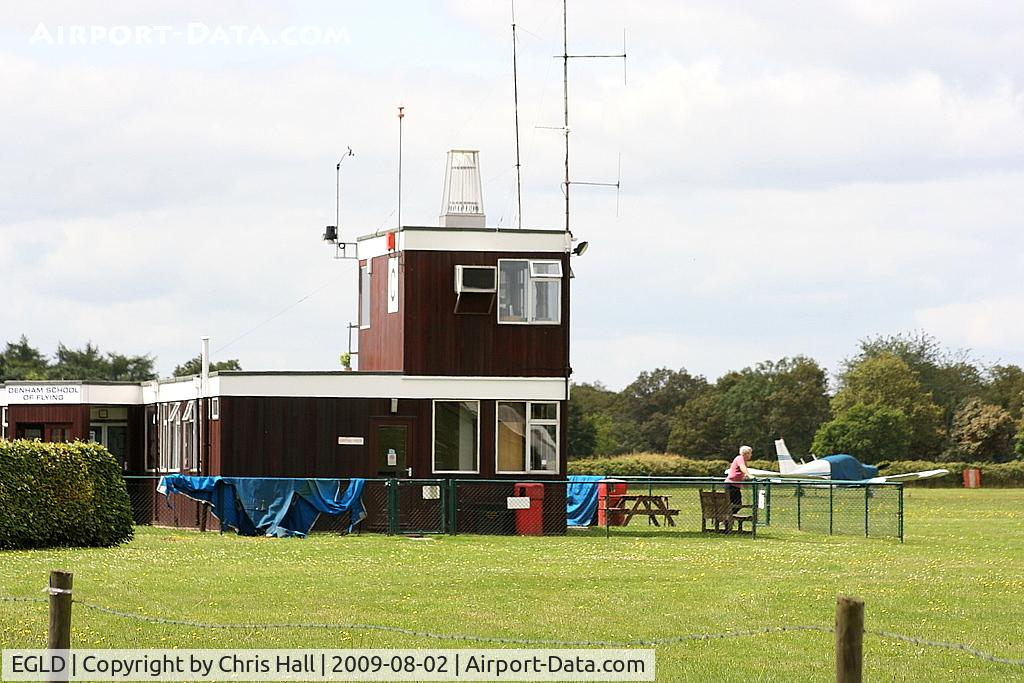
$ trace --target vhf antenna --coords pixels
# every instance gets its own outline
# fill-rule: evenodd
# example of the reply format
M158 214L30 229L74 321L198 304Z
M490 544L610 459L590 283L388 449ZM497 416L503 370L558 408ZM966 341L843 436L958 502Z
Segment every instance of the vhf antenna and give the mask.
M512 14L512 44L514 96L515 126L516 150L516 183L518 228L522 229L521 176L519 123L518 110L518 95L517 62L516 27L515 18L515 2L512 0L511 4Z
M623 31L623 52L619 54L569 54L567 36L567 0L563 0L563 54L554 56L563 60L564 135L565 147L563 192L565 199L565 231L571 234L570 215L570 184L614 187L620 190L620 177L615 183L600 182L571 181L570 174L569 115L568 92L568 67L570 59L609 58L623 60L624 85L626 81L626 35ZM621 156L618 164L621 170Z

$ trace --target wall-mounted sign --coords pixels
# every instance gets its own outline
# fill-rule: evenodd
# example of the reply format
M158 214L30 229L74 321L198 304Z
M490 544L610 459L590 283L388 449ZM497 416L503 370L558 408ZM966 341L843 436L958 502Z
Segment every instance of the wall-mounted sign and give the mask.
M388 278L387 282L388 290L387 313L397 313L399 309L399 258L390 258L388 261Z
M393 448L389 448L387 452L387 462L388 466L397 466L397 453Z
M82 400L81 385L47 384L34 384L32 385L6 385L5 392L8 404L38 404L42 403L51 404L80 404Z
M531 499L526 496L512 496L507 498L507 509L511 510L530 509L531 505Z
M440 500L440 485L426 485L422 487L422 498L425 500Z
M364 437L356 436L339 436L337 440L338 445L364 445Z

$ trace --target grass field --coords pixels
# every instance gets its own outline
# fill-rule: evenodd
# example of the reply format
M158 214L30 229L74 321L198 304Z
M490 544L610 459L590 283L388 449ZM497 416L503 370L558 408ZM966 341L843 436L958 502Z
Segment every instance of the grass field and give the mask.
M906 496L906 542L771 529L756 539L693 534L647 535L643 533L539 538L464 536L417 540L368 534L352 536L315 535L305 540L252 538L140 527L132 544L109 550L62 550L0 553L0 595L39 597L51 567L74 571L76 600L162 617L215 622L333 622L383 624L440 633L520 638L629 640L787 625L832 625L836 594L856 594L866 599L866 627L937 640L960 642L1006 658L1024 658L1024 490L908 489ZM658 681L832 681L832 635L798 631L657 647ZM311 647L354 648L480 647L460 641L439 641L364 630L206 630L125 620L75 606L72 644L77 647ZM921 647L867 635L865 642L866 681L1024 681L1024 668L992 663L959 652ZM46 605L0 602L0 642L6 647L42 647L45 643Z

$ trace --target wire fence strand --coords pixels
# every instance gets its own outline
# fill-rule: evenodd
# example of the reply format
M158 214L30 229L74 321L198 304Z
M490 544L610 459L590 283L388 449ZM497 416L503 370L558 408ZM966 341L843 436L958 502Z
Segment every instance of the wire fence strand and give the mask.
M154 624L206 629L268 630L277 629L350 630L378 631L434 640L505 644L514 645L577 647L600 647L617 648L670 645L693 641L704 641L756 636L792 632L807 632L834 633L834 627L815 625L789 625L708 633L694 633L659 638L622 641L545 639L539 638L515 638L452 633L445 634L380 624L340 623L215 623L158 617L112 609L76 600L72 602L86 609L116 617ZM958 651L993 663L1024 667L1024 659L1004 658L993 655L964 644L918 638L889 631L865 629L864 634L925 647ZM48 603L46 598L0 596L0 602Z

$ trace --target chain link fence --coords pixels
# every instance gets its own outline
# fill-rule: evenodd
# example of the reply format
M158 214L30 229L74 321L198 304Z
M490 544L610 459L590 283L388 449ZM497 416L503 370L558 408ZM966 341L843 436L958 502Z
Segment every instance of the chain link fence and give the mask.
M903 539L903 485L898 483L877 484L791 480L747 481L733 487L717 479L625 477L590 481L559 481L463 479L366 479L362 497L366 517L352 529L356 533L421 534L564 535L687 535L715 533L757 536L783 531ZM221 525L208 506L181 495L164 496L157 491L158 477L125 477L136 523L217 531ZM312 531L347 534L351 522L349 512L338 516L320 515ZM567 514L589 497L588 514ZM339 497L348 488L349 480L329 480L339 483Z

